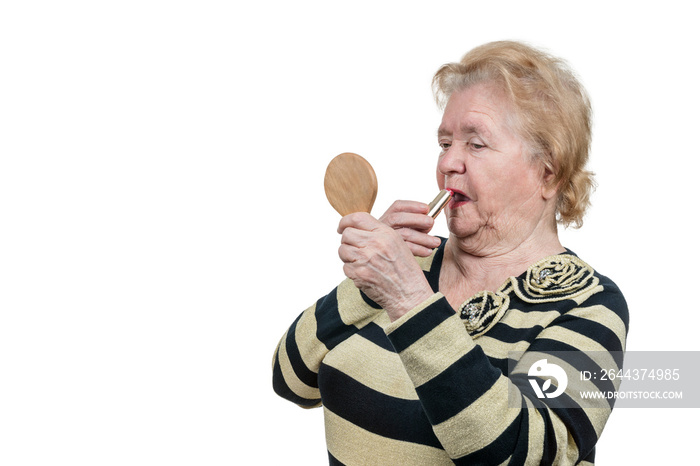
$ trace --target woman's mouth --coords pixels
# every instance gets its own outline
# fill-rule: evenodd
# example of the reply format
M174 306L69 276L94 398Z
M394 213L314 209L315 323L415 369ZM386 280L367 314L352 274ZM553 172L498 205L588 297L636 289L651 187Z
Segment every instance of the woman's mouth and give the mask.
M455 208L466 203L472 201L467 195L460 191L452 188L448 188L453 192L453 196L449 204L449 208Z

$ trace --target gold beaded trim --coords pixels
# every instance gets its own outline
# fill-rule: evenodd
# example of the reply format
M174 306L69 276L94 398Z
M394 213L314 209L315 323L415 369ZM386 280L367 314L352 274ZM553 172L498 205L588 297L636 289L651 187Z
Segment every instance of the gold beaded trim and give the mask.
M459 309L459 314L464 323L467 332L474 338L486 333L499 321L508 309L510 302L509 294L513 292L524 301L530 303L537 303L558 301L573 298L598 286L599 280L594 274L594 270L587 264L576 256L563 254L545 258L531 266L527 271L523 280L512 277L496 292L486 291L478 293L462 304Z
M526 302L533 303L550 302L573 298L592 289L598 285L599 280L594 274L594 270L587 264L576 256L570 255L559 255L548 257L536 263L528 269L524 280L515 280L515 293Z
M481 291L460 306L459 315L463 319L466 330L473 337L478 337L487 331L500 320L503 315L508 308L510 300L508 295L500 291L495 293L488 291Z

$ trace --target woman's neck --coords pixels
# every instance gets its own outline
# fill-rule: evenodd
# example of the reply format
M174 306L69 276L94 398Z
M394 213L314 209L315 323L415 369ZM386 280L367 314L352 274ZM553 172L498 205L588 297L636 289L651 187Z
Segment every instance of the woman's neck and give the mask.
M440 278L440 291L446 296L452 307L456 309L465 301L475 294L481 291L495 291L502 286L507 279L512 276L518 276L527 270L534 263L545 257L561 253L565 251L558 238L557 232L549 230L533 236L516 247L506 250L497 250L490 254L475 254L466 249L456 238L450 237L446 243Z

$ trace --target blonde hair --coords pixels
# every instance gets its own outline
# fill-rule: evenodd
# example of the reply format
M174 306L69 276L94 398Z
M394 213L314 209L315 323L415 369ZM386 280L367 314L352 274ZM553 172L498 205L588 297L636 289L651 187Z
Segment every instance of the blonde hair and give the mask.
M452 93L480 83L492 83L502 88L514 106L515 112L512 116L515 130L523 137L531 156L554 174L553 184L558 186L556 214L558 223L580 227L585 213L590 204L590 195L595 186L592 172L586 170L591 140L591 105L586 91L565 62L523 43L511 41L500 41L485 44L475 48L466 54L460 62L443 65L433 77L433 91L439 106L443 109Z

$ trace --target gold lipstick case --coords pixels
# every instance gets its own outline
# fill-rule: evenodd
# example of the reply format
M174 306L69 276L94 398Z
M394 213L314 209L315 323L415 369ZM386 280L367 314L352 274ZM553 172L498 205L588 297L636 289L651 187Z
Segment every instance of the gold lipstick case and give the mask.
M435 219L438 216L452 196L452 192L447 190L442 190L437 196L429 205L429 210L428 215Z

